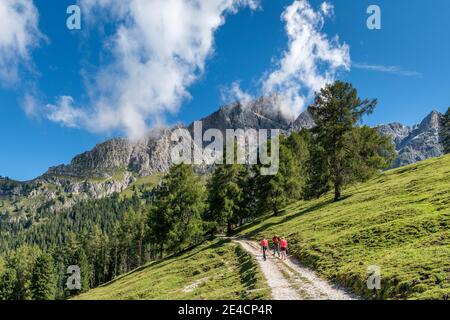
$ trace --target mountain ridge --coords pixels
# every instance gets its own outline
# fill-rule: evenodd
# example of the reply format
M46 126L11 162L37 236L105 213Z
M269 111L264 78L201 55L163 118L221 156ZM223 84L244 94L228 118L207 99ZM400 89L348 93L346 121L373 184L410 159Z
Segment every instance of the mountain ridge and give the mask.
M77 170L86 171L88 177L96 177L95 170L103 170L124 168L141 176L167 171L170 167L170 134L174 128L164 130L135 142L122 138L111 139L97 145L91 150L74 157L70 164L51 167L43 176L55 173L61 174L76 173ZM198 120L202 122L203 132L212 128L218 129L224 133L226 129L278 129L287 134L292 131L298 131L304 128L309 129L315 127L314 120L308 108L293 121L286 120L278 111L270 115L268 105L274 101L261 98L246 107L239 103L235 103L224 106L210 115ZM381 134L391 136L396 148L398 155L393 164L393 168L410 164L433 157L437 157L443 154L442 147L439 141L439 122L442 114L434 110L418 124L411 126L406 126L398 122L378 125L376 127ZM193 133L193 122L186 128ZM104 172L99 172L100 177L107 178Z
M100 198L122 192L140 178L166 172L172 166L170 152L172 131L183 126L178 126L153 131L143 139L132 141L125 138L114 138L98 144L92 149L74 157L70 163L51 167L42 175L32 180L22 182L0 177L0 199L10 198L13 204L17 198L24 197L40 200L31 202L45 203L55 210L66 208L83 199ZM276 97L256 99L245 106L238 102L223 106L213 113L201 119L203 132L214 127L224 132L228 129L280 129L284 134L304 128L309 129L316 125L308 108L295 119L285 119L277 105ZM376 127L381 134L391 136L398 154L392 167L398 167L442 155L442 147L439 143L439 123L442 115L434 109L422 122L413 126L405 126L398 122L380 125ZM21 206L13 205L9 207L20 212ZM193 133L193 123L185 128ZM36 210L39 204L29 210ZM3 208L0 204L0 216Z

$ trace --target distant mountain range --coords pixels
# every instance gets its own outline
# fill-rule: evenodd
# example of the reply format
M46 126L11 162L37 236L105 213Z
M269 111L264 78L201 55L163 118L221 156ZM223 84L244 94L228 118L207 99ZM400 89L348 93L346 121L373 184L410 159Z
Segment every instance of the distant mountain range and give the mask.
M75 157L70 164L51 168L44 176L63 175L86 178L96 177L101 178L108 177L109 170L124 169L140 176L144 176L159 172L167 171L170 167L170 138L171 130L167 129L151 135L144 139L134 142L124 139L113 139L98 145L92 150ZM289 121L275 108L276 102L273 98L261 98L244 107L239 102L222 107L217 111L201 120L204 132L210 128L220 129L223 133L227 129L279 129L283 132L298 131L303 128L311 128L315 126L311 113L307 110L300 115L297 119ZM410 164L430 158L442 155L442 147L439 142L439 125L442 114L433 110L421 123L411 127L396 123L385 124L377 127L381 134L391 136L395 144L398 155L392 167L397 167ZM193 123L188 128L192 133Z
M7 205L0 203L0 215L8 209L19 212L22 204L16 199L24 197L37 200L28 202L33 204L27 208L32 211L45 204L54 209L69 207L81 199L104 197L124 190L140 178L167 171L171 167L170 147L172 143L170 140L172 129L157 130L140 141L132 141L122 138L112 139L98 145L93 149L75 157L70 164L51 167L46 173L32 181L21 182L0 178L0 199L9 199ZM279 129L286 133L304 128L312 128L315 124L310 112L306 110L296 119L287 120L276 107L277 102L275 97L255 100L246 106L236 103L222 107L217 111L202 119L203 131L214 128L224 131L228 129ZM439 143L439 120L442 116L439 112L433 111L419 124L410 127L397 123L386 124L376 127L381 134L391 136L398 152L393 168L417 162L425 159L442 155L442 147ZM192 131L192 124L187 128Z

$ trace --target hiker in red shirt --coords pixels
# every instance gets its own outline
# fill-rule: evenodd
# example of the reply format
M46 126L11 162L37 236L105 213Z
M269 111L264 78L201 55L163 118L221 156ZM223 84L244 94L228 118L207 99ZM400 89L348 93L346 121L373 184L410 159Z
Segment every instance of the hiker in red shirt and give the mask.
M288 245L287 240L283 237L281 240L280 244L281 248L281 255L283 260L286 260L287 255L287 251Z
M261 245L263 254L263 258L265 262L266 260L266 252L268 249L268 240L264 237L262 241L261 240Z

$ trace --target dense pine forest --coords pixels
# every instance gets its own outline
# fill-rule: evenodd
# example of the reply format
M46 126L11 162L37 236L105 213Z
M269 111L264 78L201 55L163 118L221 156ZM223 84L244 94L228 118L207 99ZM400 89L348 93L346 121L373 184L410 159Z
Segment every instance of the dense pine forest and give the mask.
M389 138L381 136L375 129L360 124L363 117L373 112L377 100L361 100L352 85L339 81L324 88L317 94L314 105L311 109L317 126L310 130L304 130L281 137L279 171L275 176L260 175L262 165L217 165L212 173L205 179L197 175L191 165L173 166L154 189L125 198L118 195L103 199L83 201L71 208L56 213L48 209L41 209L30 220L14 223L0 219L0 299L65 299L107 282L144 264L187 249L218 233L232 234L235 228L259 216L270 212L279 216L285 206L297 200L316 198L329 192L333 192L335 201L341 200L343 188L354 183L366 181L390 165L395 155L394 147ZM66 271L69 266L79 266L81 273L81 289L68 290L67 283L71 274ZM448 134L448 112L446 126Z

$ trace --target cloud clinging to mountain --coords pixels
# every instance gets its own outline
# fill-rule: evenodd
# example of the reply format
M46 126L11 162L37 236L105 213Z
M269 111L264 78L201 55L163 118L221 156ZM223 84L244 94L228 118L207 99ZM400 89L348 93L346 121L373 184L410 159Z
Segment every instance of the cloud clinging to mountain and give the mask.
M263 81L263 93L267 95L273 93L278 93L282 99L279 107L285 116L293 118L299 115L315 92L320 90L326 84L334 81L338 71L342 69L348 70L350 66L350 57L349 48L345 43L341 45L337 36L330 40L322 30L326 18L333 14L333 6L325 1L318 10L314 10L307 0L299 0L292 3L282 14L282 19L285 23L285 28L288 38L288 47L278 62L275 70L270 73Z
M225 23L226 14L236 13L242 7L258 8L258 0L154 0L150 1L138 0L125 1L109 0L80 0L84 15L88 16L89 23L100 24L106 19L114 21L116 29L114 35L106 41L106 48L113 57L113 62L102 66L96 74L90 78L90 100L87 107L75 107L72 97L60 97L56 104L47 105L48 119L70 126L82 126L94 131L104 132L117 129L125 132L129 137L138 138L145 134L149 125L154 126L163 122L166 113L176 113L182 101L190 97L188 89L204 71L206 61L214 49L214 35L216 30Z
M331 39L322 31L326 19L334 15L334 6L327 2L323 2L316 11L307 0L296 0L283 11L281 18L285 25L285 31L288 38L287 47L279 58L275 60L274 68L262 77L259 82L261 87L256 89L257 95L269 96L276 95L277 107L285 117L292 120L296 118L311 100L314 94L327 84L333 82L340 70L349 70L351 65L350 50L347 44L340 42L338 35ZM223 97L230 99L239 99L240 96L244 96L248 99L248 94L239 87L239 83L235 82Z

